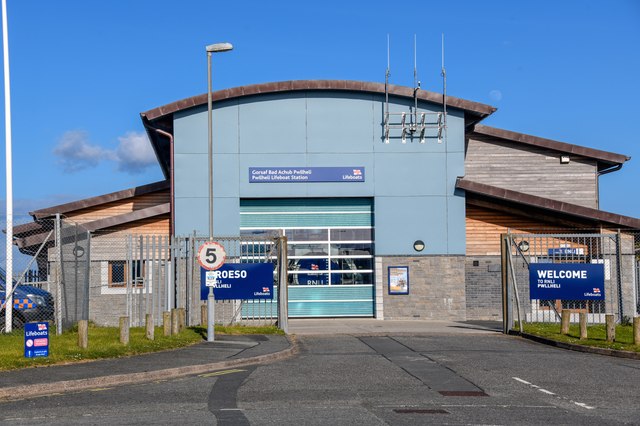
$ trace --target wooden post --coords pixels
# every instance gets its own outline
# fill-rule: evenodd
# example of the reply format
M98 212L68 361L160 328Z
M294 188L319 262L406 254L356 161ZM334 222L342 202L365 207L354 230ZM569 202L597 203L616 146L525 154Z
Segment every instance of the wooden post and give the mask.
M203 327L207 327L208 313L206 304L202 304L201 307L201 320L200 325Z
M585 340L588 338L587 325L587 313L583 312L582 311L579 315L580 325L580 340Z
M171 335L175 335L179 334L179 309L175 308L171 310Z
M614 342L615 340L616 327L615 320L615 316L612 314L607 314L605 315L606 325L606 340L609 342Z
M129 342L129 317L125 316L119 318L120 332L120 342L126 346Z
M185 329L186 323L186 309L184 308L180 308L179 311L179 332L181 332Z
M569 333L570 320L571 312L569 309L563 309L561 315L561 334L566 335Z
M146 338L149 340L154 340L154 334L155 330L153 316L152 314L146 314L145 318L146 324Z
M636 316L633 320L633 324L634 342L635 345L640 345L640 316Z
M169 311L164 311L163 314L163 331L164 336L170 336L171 334L172 329L171 320L171 312Z
M88 346L88 321L86 320L82 320L78 321L78 346L83 349L86 349Z

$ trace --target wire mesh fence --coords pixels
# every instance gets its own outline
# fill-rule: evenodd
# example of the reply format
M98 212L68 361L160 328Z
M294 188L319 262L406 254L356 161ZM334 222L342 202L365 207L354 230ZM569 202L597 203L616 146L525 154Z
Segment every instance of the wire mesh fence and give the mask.
M557 232L550 234L508 234L503 237L503 261L502 270L506 320L512 325L514 320L525 322L560 322L562 310L568 309L571 313L571 321L578 322L579 313L587 313L587 323L605 323L605 314L614 314L618 322L626 322L639 313L640 299L639 257L638 252L640 232L582 233L571 231L566 233ZM575 293L572 288L583 284L586 288L577 296L564 296ZM557 293L558 297L540 297L538 296ZM587 276L587 272L600 278L593 280Z

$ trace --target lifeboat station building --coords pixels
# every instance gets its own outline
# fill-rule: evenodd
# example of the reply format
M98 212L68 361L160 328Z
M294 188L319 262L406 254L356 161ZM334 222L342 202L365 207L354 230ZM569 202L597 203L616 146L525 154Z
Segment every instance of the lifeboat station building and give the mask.
M501 270L501 234L508 232L556 229L587 229L591 232L629 232L640 229L639 219L599 210L599 176L621 169L628 156L483 125L481 121L496 111L492 106L414 88L355 81L315 80L279 82L239 87L213 92L213 225L214 237L284 235L288 238L289 317L372 317L382 319L502 319ZM141 113L141 118L166 180L32 212L35 221L59 212L91 231L106 233L150 233L174 236L209 235L208 95L204 93ZM100 323L100 312L106 315L115 302L104 291L92 296L92 319ZM28 248L29 242L16 231L17 244ZM638 286L634 277L628 288ZM103 271L102 281L112 276Z

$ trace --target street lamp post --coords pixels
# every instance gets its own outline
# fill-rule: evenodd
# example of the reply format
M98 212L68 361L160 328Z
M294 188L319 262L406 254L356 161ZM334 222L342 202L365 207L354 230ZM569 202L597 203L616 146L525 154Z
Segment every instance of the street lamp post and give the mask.
M234 47L229 43L217 43L206 46L208 69L208 157L209 189L209 212L208 216L209 222L209 241L213 241L213 146L212 123L212 62L211 58L213 53L229 51ZM207 303L207 341L212 343L215 339L214 332L215 309L214 308L215 300L213 291L213 287L209 287Z
M209 189L209 240L213 241L213 146L212 123L212 53L229 51L233 49L232 43L217 43L206 46L208 69L208 153Z

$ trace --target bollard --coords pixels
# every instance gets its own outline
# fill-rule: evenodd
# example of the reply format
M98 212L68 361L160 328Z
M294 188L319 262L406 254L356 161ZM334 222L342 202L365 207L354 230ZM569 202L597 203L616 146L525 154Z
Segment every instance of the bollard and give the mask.
M152 314L146 314L145 318L146 324L146 338L149 340L154 340L154 334L155 330L153 316Z
M171 310L171 335L175 335L179 334L179 309L175 308Z
M119 318L120 330L120 342L126 346L129 342L129 317L125 316Z
M83 349L86 349L88 346L88 321L86 320L82 320L78 321L78 346Z
M181 332L185 329L186 323L186 309L184 308L180 308L179 311L179 332Z
M163 314L163 332L164 336L170 336L171 334L172 327L171 326L171 312L169 311L164 311Z
M636 316L633 320L633 324L634 342L635 345L640 345L640 316Z
M606 340L609 342L614 342L615 340L616 327L615 320L615 316L612 314L607 314L605 315L606 327Z
M587 314L583 312L582 311L579 315L580 327L580 340L585 340L588 338L587 325Z
M207 327L207 320L208 316L207 312L207 308L206 304L202 304L204 305L201 305L201 319L200 326L203 327Z
M566 335L569 333L570 320L571 312L569 309L563 309L561 313L561 334Z

